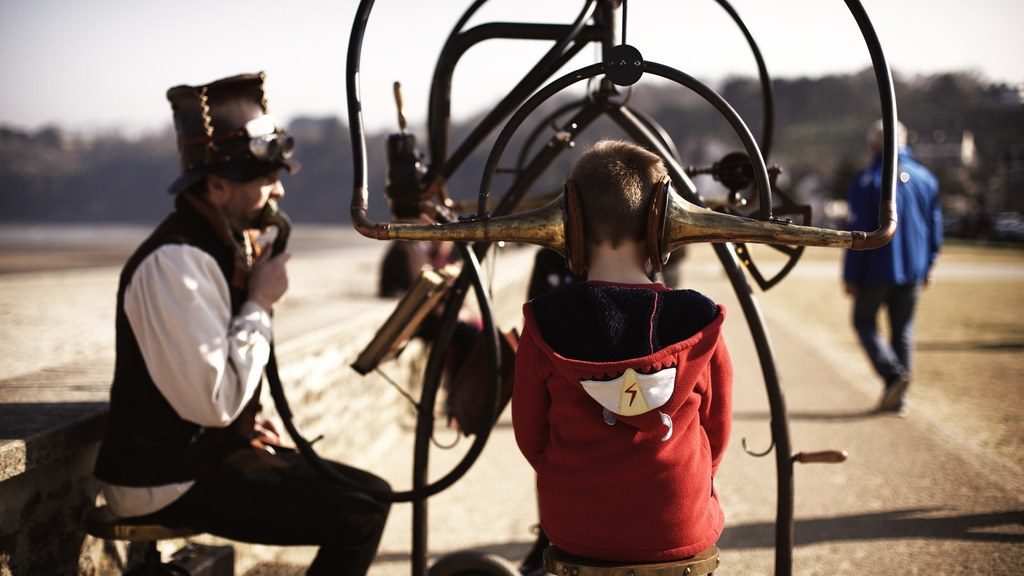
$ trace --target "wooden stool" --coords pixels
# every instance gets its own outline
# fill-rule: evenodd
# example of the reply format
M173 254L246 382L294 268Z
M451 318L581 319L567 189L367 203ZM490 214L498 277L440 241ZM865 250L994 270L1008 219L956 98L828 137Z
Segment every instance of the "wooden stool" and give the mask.
M713 574L720 562L718 546L713 546L688 559L662 563L640 564L626 564L587 559L574 556L552 546L544 551L544 566L547 573L557 576L704 576Z
M201 532L188 528L175 528L128 519L115 518L106 505L89 510L85 520L85 529L87 533L97 538L108 540L123 540L133 542L142 542L146 544L145 560L143 564L125 573L124 576L189 576L189 570L173 563L163 564L156 543L161 540L193 536Z

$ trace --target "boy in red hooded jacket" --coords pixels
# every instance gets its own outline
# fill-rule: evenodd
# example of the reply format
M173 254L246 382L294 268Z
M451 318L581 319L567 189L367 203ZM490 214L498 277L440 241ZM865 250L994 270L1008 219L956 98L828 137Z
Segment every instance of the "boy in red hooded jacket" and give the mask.
M659 157L628 142L603 141L583 153L570 174L582 205L588 281L566 285L524 304L525 325L517 353L512 415L518 446L536 471L542 527L556 547L572 554L599 560L634 562L658 562L689 558L716 543L725 521L712 483L730 434L732 369L721 331L725 310L694 290L671 290L646 278L645 218L655 185L668 177Z

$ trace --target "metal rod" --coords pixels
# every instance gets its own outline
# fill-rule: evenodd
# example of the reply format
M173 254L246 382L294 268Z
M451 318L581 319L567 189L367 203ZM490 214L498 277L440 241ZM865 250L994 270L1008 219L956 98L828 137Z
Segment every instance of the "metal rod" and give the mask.
M587 43L573 43L565 53L557 54L552 52L538 63L537 67L525 76L500 103L479 122L451 156L443 164L438 174L446 181L490 133L527 97L539 87L554 73L567 63L585 47Z
M536 140L546 129L550 129L550 124L557 120L557 118L570 111L583 106L587 100L581 100L567 103L555 110L540 121L528 135L521 145L517 159L516 166L517 171L522 171L526 163L526 159Z
M624 105L623 107L628 113L633 115L638 120L650 131L653 136L657 137L663 145L673 156L677 161L682 162L681 155L676 145L668 132L655 118L643 111Z
M472 285L481 312L484 336L490 349L494 380L486 389L486 406L496 407L498 390L501 384L501 355L492 303L482 280L483 276L476 254L464 242L456 245L464 263L463 269L453 287L447 300L436 339L432 345L424 375L424 384L418 409L413 462L413 493L424 495L413 500L412 576L427 576L428 544L428 525L427 497L455 483L472 465L482 451L493 427L485 427L480 431L461 462L444 477L432 484L428 481L430 439L433 433L434 419L433 412L448 350L461 307Z
M559 145L546 146L538 152L505 193L495 210L494 214L499 216L510 213L519 203L533 184L540 176L569 145L560 141ZM567 133L572 139L585 129L603 113L600 106L588 101L581 109L564 123L561 131Z
M735 247L731 244L713 244L716 255L722 263L742 308L757 352L765 384L770 410L770 427L775 449L777 488L775 539L775 576L788 576L792 575L792 552L794 540L794 526L793 522L794 494L793 464L790 457L792 450L785 401L775 363L770 339L757 302L735 255Z
M570 26L551 24L498 23L489 23L475 27L460 34L446 44L434 73L428 105L428 128L430 147L430 158L435 167L434 172L439 170L443 159L447 157L450 135L450 116L452 79L457 63L469 48L483 41L495 39L530 40L550 40L557 41L564 37ZM577 41L592 41L597 38L597 32L591 27L587 26L578 34ZM500 102L495 108L502 107Z
M763 57L758 45L739 14L727 0L715 0L729 15L741 30L752 52L757 64L762 96L762 129L760 150L767 163L770 154L773 140L774 124L774 93L773 84Z
M759 215L760 219L766 221L770 220L772 216L772 206L770 181L764 159L757 144L745 123L728 102L712 89L695 78L683 72L658 63L647 61L644 65L644 71L668 79L686 87L700 96L713 106L725 117L742 141L747 154L751 159L756 188L760 197Z
M443 46L434 69L430 91L428 95L428 114L426 127L428 143L428 148L431 158L442 157L434 155L435 139L442 136L446 139L450 136L450 101L448 111L441 116L436 108L435 99L439 96L435 95L441 86L442 70L442 64L451 58L447 55L454 44L457 37L469 20L487 0L476 0L471 4L452 28ZM444 142L442 149L446 150L448 142Z
M883 125L883 164L878 226L875 231L865 233L861 232L854 232L853 249L867 249L876 248L887 244L895 233L897 223L896 200L896 173L898 148L896 130L897 114L895 94L890 70L880 42L868 16L859 0L844 0L860 29L869 51L878 87Z

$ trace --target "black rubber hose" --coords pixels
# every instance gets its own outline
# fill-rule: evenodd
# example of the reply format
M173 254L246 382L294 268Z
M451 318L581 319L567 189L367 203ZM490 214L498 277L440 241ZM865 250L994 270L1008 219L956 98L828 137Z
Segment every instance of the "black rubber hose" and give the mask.
M522 172L526 164L528 154L537 138L544 132L545 128L549 128L549 124L557 120L560 116L584 105L586 101L574 101L563 105L542 119L527 136L520 149L516 164L516 168L517 172Z
M767 171L757 143L744 122L730 105L712 89L695 78L673 68L645 60L644 71L669 80L681 85L698 94L715 107L728 121L741 139L753 165L756 185L761 197L761 213L763 221L769 219L771 206L769 181ZM571 85L606 72L614 64L602 62L573 71L553 81L530 97L512 116L495 141L484 168L478 199L478 217L487 217L486 210L498 163L509 142L526 118L540 105Z
M729 15L741 30L752 52L757 64L762 95L763 112L761 142L760 148L766 163L769 157L773 140L774 124L774 93L773 84L763 57L758 45L739 14L727 0L715 0Z
M340 473L331 464L320 457L310 443L297 428L278 373L276 357L272 350L266 373L270 392L285 427L301 454L319 471L329 479L385 502L406 502L427 498L442 491L453 484L472 466L490 435L490 427L485 428L476 438L462 461L443 478L419 489L405 491L377 490L360 485ZM501 376L500 365L501 361L497 330L489 297L481 281L482 275L476 255L463 244L458 244L459 249L464 261L464 267L469 268L471 281L480 306L484 329L484 335L491 350L495 379L494 385L487 387L487 405L496 406L497 391ZM462 303L462 299L453 299L445 310L446 317L442 322L442 330L432 348L431 356L438 355L443 357L452 336L453 321L446 322L448 316L455 317ZM433 410L433 406L420 405L419 410ZM450 313L452 309L456 311L454 315ZM498 414L492 414L493 420Z
M359 87L361 51L367 23L375 0L361 0L354 19L347 52L347 68L346 81L349 122L353 159L353 194L367 194L368 178L365 128L363 122ZM403 492L387 491L383 492L363 490L379 499L392 502L409 501L426 498L439 492L455 483L472 466L490 435L490 428L476 437L472 445L458 465L440 480L421 488ZM462 283L471 282L477 297L483 319L485 335L492 350L493 357L499 359L494 365L500 368L500 351L496 327L488 294L483 285L479 262L474 252L460 245L464 258L464 268L458 282ZM350 485L344 478L339 478L335 470L318 456L309 443L296 439L296 444L313 465L329 477ZM291 435L301 437L291 421L291 414L279 380L276 385L270 383L271 391L278 389L275 404L279 399L290 417L280 414ZM489 397L493 394L494 405L500 380L500 372L496 369L494 386L487 388ZM440 333L434 345L446 349L450 336L442 342ZM465 267L470 267L471 277L466 277L467 271ZM449 305L456 305L453 298Z

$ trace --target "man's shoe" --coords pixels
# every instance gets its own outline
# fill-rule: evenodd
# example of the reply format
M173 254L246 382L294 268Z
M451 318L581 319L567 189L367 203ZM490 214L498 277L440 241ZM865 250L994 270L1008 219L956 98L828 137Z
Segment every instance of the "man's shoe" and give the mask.
M909 376L905 374L899 374L888 381L878 406L878 411L883 412L899 412L903 404L903 397L910 383Z

